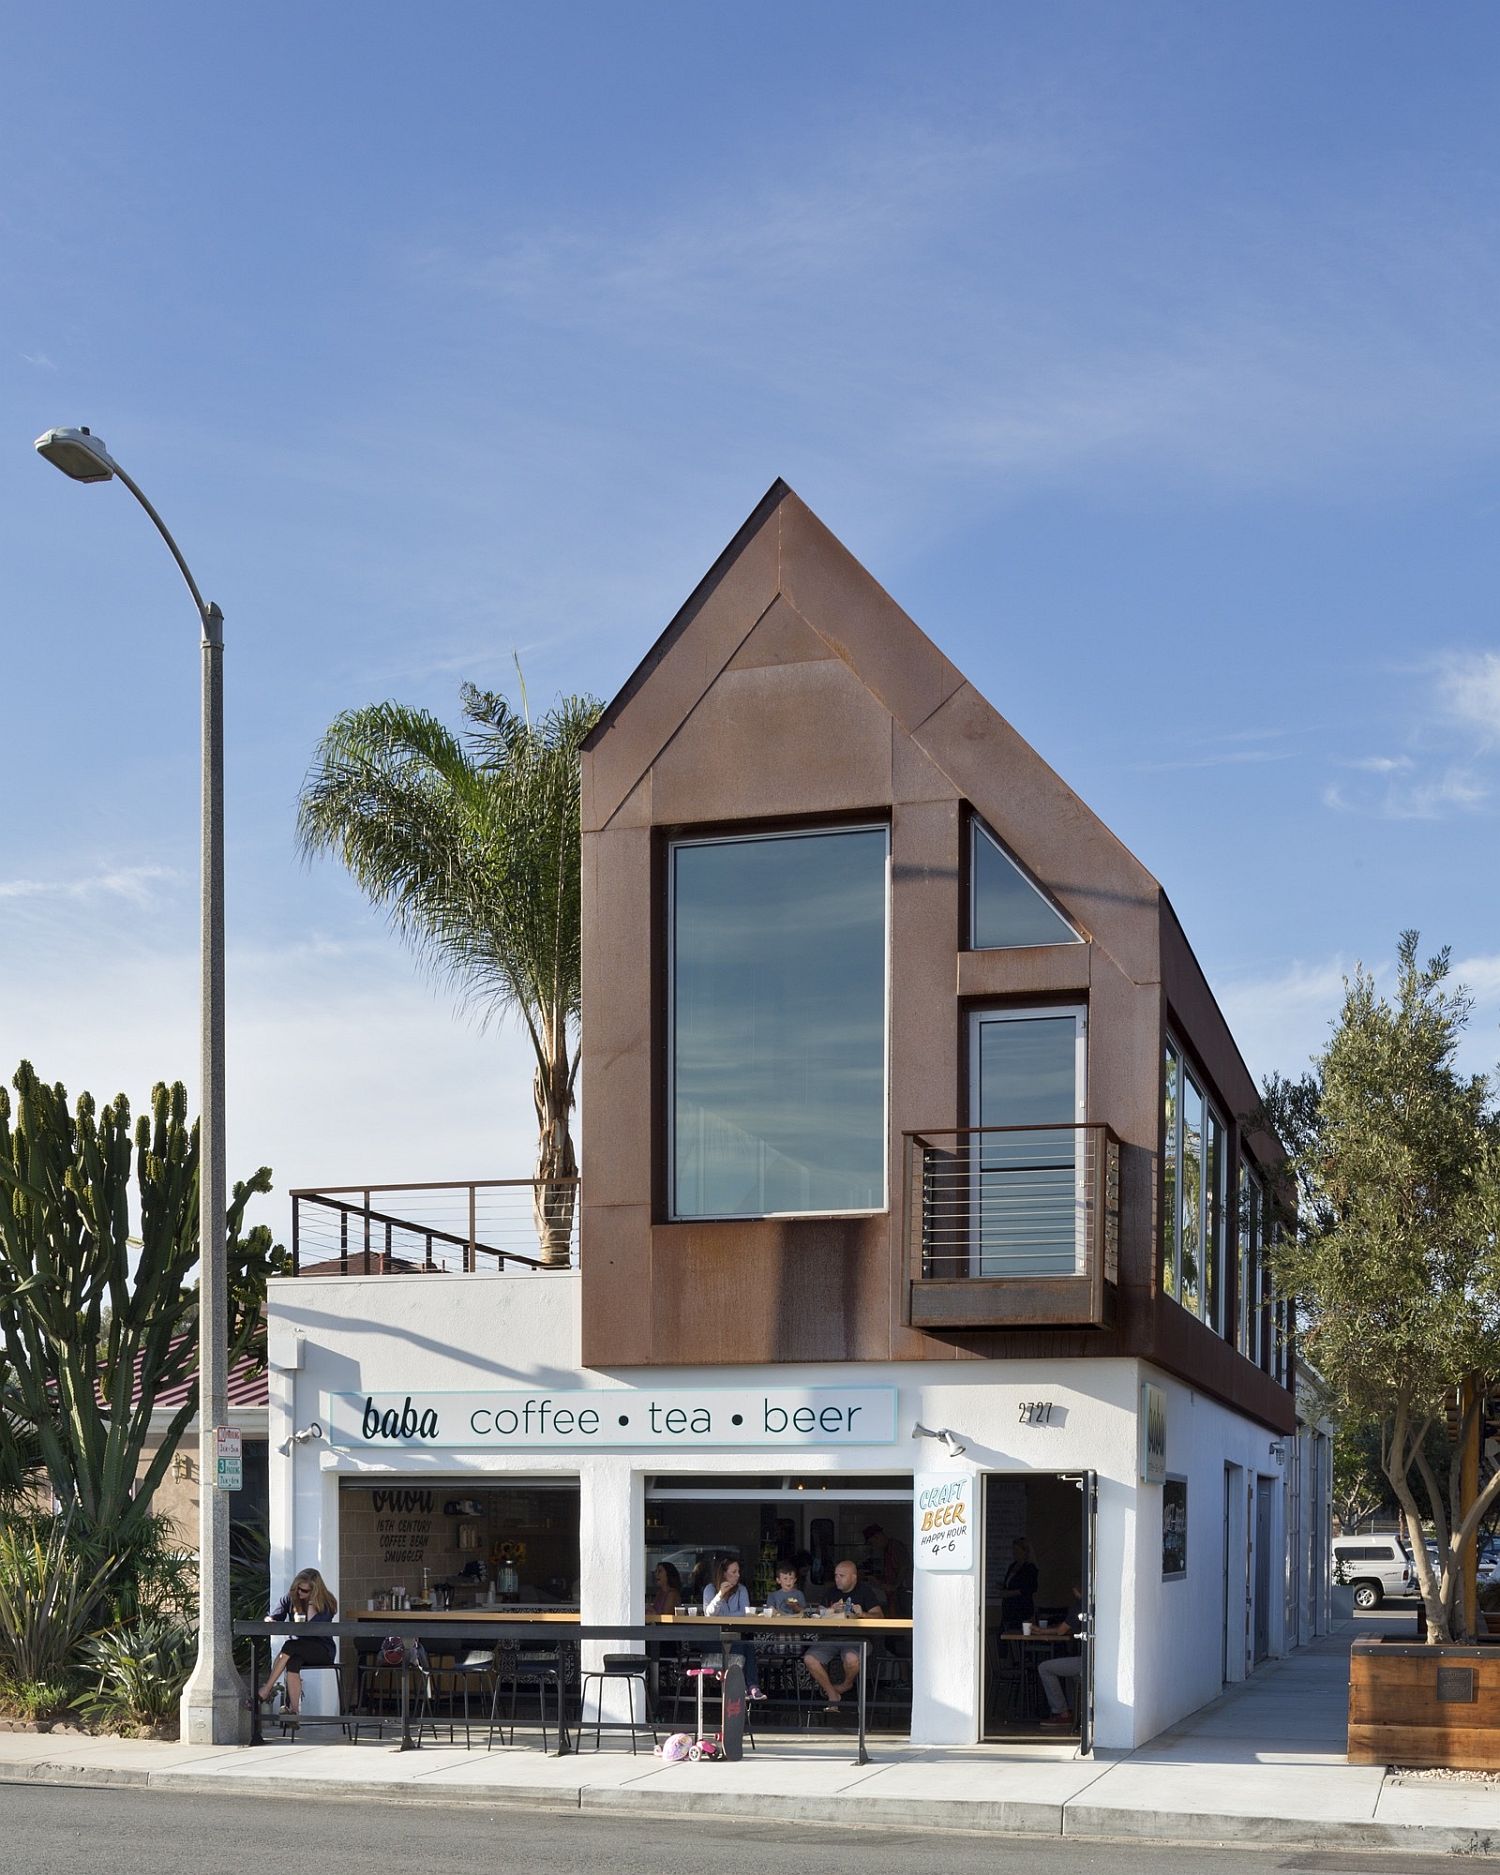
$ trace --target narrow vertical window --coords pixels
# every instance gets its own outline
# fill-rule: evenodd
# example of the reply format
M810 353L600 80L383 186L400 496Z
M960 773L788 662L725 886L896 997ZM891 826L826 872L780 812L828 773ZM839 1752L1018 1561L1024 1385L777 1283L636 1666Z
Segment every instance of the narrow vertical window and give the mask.
M1163 1198L1161 1216L1162 1283L1166 1294L1175 1298L1178 1293L1177 1265L1179 1224L1180 1100L1180 1058L1169 1042L1165 1047L1163 1062Z
M1180 1274L1178 1300L1191 1314L1200 1314L1202 1297L1204 1098L1191 1076L1185 1072L1183 1079L1180 1182L1181 1200L1181 1229Z
M1206 1132L1205 1205L1206 1226L1204 1268L1205 1278L1205 1320L1218 1334L1225 1334L1224 1316L1226 1199L1225 1183L1226 1174L1225 1127L1218 1114L1210 1107Z

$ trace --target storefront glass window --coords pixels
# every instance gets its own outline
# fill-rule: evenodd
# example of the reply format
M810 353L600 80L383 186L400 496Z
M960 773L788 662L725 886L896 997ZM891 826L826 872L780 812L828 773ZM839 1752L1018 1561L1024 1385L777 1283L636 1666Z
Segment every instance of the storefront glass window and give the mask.
M881 1210L886 1204L887 829L880 827L682 842L672 848L670 985L671 1187L673 1213L679 1219Z

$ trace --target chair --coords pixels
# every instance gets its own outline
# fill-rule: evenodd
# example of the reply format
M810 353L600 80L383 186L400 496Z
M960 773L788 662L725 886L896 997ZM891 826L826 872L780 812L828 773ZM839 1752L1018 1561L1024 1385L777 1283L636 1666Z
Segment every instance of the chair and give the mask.
M495 1648L471 1648L442 1669L450 1678L450 1715L452 1685L455 1680L462 1690L466 1750L471 1747L470 1686L477 1681L482 1685L487 1675L490 1681L491 1707L493 1711L494 1693L498 1686L498 1672Z
M565 1668L560 1649L555 1652L536 1652L519 1646L514 1654L497 1670L491 1704L487 1750L492 1749L495 1730L506 1730L498 1718L500 1695L506 1683L510 1687L509 1744L514 1744L519 1694L522 1686L536 1688L538 1699L543 1751L548 1749L547 1692L551 1687L555 1695L558 1730L562 1730L565 1689Z
M601 1669L588 1670L582 1677L582 1710L586 1713L590 1682L598 1682L595 1726L595 1751L601 1748L602 1729L629 1731L632 1755L637 1753L637 1734L649 1728L655 1745L660 1739L651 1703L648 1680L649 1660L646 1655L604 1655ZM643 1719L636 1721L633 1684L631 1691L631 1717L627 1720L605 1720L602 1715L605 1682L610 1679L625 1679L640 1685ZM585 1718L580 1714L580 1732L587 1729Z

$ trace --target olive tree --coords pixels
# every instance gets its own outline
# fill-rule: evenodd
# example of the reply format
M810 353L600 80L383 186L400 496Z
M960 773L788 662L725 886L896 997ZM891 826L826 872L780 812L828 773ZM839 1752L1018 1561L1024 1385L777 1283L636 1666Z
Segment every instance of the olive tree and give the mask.
M1420 965L1416 932L1400 937L1394 993L1388 1000L1363 968L1346 981L1343 1005L1314 1073L1294 1083L1274 1078L1266 1088L1267 1117L1290 1147L1299 1214L1272 1257L1280 1292L1297 1297L1301 1343L1341 1416L1379 1428L1379 1462L1404 1519L1432 1639L1455 1638L1463 1620L1461 1588L1464 1557L1500 1492L1500 1471L1465 1506L1461 1486L1461 1453L1484 1394L1500 1381L1500 1128L1489 1078L1460 1072L1455 1058L1472 1006L1464 990L1450 984L1448 951ZM1422 1501L1431 1509L1438 1549L1435 1568L1422 1538ZM1465 1380L1466 1411L1452 1439L1444 1429Z

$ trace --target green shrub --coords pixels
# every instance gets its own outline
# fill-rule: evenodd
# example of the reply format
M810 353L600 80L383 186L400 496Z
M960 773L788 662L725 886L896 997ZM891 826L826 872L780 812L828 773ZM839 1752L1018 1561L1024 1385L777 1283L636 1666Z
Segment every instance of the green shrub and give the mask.
M14 1685L65 1685L77 1665L83 1641L96 1629L107 1586L117 1561L84 1552L72 1541L65 1520L12 1518L0 1524L0 1676Z
M71 1703L95 1722L113 1726L125 1725L156 1726L177 1716L180 1698L196 1656L196 1629L169 1619L142 1616L128 1625L97 1635L82 1645L82 1664L94 1683Z
M70 1706L69 1686L59 1682L18 1681L0 1676L0 1713L31 1723L59 1714Z

